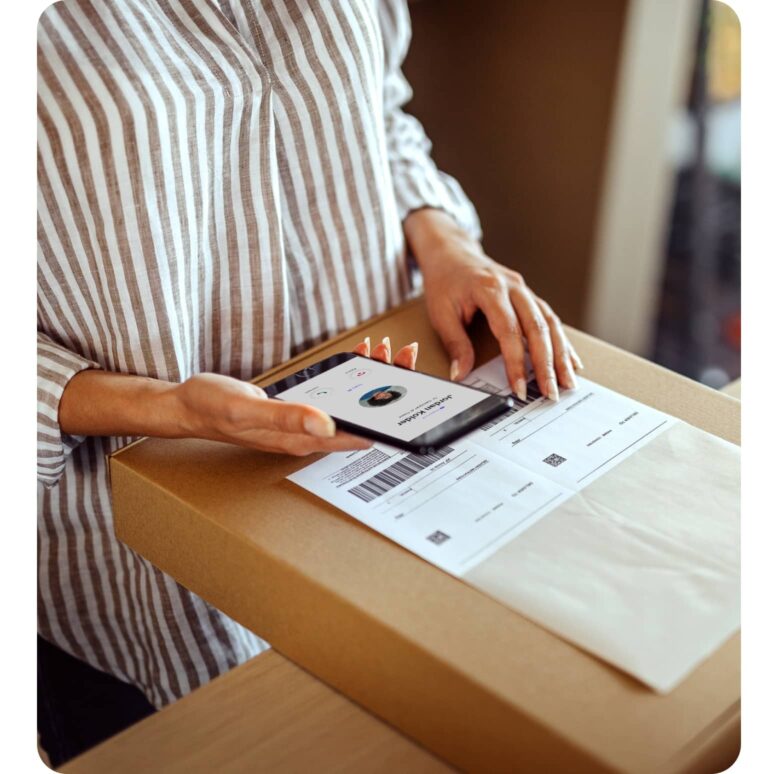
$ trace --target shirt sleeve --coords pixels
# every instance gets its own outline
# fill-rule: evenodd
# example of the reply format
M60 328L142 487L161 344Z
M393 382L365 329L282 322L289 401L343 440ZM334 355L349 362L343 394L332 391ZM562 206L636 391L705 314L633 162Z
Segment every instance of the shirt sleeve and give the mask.
M404 220L411 211L426 207L436 208L445 211L474 238L479 239L482 234L479 220L475 209L457 181L437 168L430 155L431 143L419 121L401 109L412 98L412 89L400 70L410 44L411 31L410 18L406 0L380 0L379 15L384 47L385 68L383 97L388 157L400 219Z
M70 454L86 437L65 434L61 430L58 417L60 399L69 380L78 373L89 368L100 368L98 364L83 357L56 343L45 334L38 332L37 343L37 476L39 481L48 487L54 486L64 471L66 460Z

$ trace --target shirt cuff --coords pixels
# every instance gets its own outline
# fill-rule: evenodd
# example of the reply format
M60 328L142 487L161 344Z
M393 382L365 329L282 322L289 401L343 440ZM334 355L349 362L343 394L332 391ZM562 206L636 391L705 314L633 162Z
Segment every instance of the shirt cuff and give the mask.
M86 437L63 433L59 424L59 406L63 392L70 380L79 372L92 368L100 368L99 364L81 356L56 343L44 334L38 334L37 435L37 470L38 480L48 487L54 486L62 475L68 456Z
M434 167L430 169L423 165L397 164L394 170L394 185L398 211L401 223L413 211L425 208L439 209L452 217L454 221L474 239L479 241L482 237L482 230L476 210L455 179Z

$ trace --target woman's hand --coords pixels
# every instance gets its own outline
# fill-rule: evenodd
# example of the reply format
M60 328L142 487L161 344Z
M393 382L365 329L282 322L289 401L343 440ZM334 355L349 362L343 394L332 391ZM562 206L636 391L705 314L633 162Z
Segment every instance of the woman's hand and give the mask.
M265 451L301 456L319 452L330 452L369 448L373 442L336 429L333 419L320 409L310 405L271 400L260 387L230 377L214 374L200 374L192 377L178 387L178 397L184 408L186 435L231 443ZM391 363L391 343L387 337L371 351L368 338L354 348L355 353L387 363ZM414 343L405 346L396 353L394 364L414 370L419 346Z
M323 410L307 405L271 400L261 388L231 377L212 373L196 374L179 385L149 378L88 369L74 376L67 385L60 404L59 419L62 432L74 435L142 435L172 438L194 437L225 442L263 451L301 456L312 453L365 449L373 445L370 441L336 430L334 422ZM391 342L386 338L371 351L368 338L353 350L358 354L387 363L391 362ZM397 353L393 363L414 370L419 346L414 343L403 347Z
M504 356L508 380L514 392L522 399L526 398L525 339L540 390L552 400L559 400L558 386L572 388L576 387L575 371L583 368L582 363L566 336L560 321L548 304L533 293L520 274L497 263L484 254L479 244L461 230L446 213L425 208L410 214L404 223L406 235L423 275L428 313L431 322L451 357L451 379L463 379L474 366L474 349L465 329L478 309L483 312Z

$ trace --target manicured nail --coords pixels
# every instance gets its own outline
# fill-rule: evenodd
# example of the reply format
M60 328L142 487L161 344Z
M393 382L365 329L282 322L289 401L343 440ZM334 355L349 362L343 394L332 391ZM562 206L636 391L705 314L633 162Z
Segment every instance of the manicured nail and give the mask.
M306 415L303 420L303 425L306 432L311 435L322 438L329 438L334 437L336 429L334 421L328 415L316 413Z
M575 370L580 371L584 370L585 368L584 364L576 353L572 353L572 357L575 369Z
M450 381L457 381L459 374L459 363L458 359L454 359L451 363L450 370Z
M370 337L368 336L366 336L363 341L367 346L369 352L371 345Z
M555 377L550 377L548 380L548 393L547 397L554 402L559 402L559 392L557 383Z
M390 362L391 358L391 343L389 337L384 337L382 340L383 345L385 346L387 350L388 359Z
M520 378L515 381L514 385L513 390L516 395L520 400L525 401L527 400L527 384L526 379Z
M576 389L578 385L575 375L573 370L569 369L566 377L568 384L568 389Z

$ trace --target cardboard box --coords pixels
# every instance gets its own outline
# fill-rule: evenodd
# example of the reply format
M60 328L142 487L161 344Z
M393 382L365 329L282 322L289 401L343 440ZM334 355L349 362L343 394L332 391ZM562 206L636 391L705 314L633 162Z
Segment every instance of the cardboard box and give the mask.
M588 772L712 772L732 763L739 745L740 636L732 638L669 695L659 696L629 677L418 558L284 479L286 475L311 461L264 454L212 442L146 439L115 454L111 461L116 530L119 538L186 586L272 643L279 651L456 766L481 771L534 770ZM569 331L590 378L728 440L739 443L739 402L575 331ZM326 355L351 348L366 335L420 343L420 370L445 375L449 362L427 320L422 300L417 300L325 344L264 375L260 383L270 382ZM496 354L496 346L482 326L476 334L480 363Z

